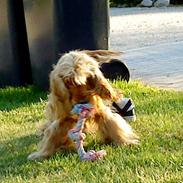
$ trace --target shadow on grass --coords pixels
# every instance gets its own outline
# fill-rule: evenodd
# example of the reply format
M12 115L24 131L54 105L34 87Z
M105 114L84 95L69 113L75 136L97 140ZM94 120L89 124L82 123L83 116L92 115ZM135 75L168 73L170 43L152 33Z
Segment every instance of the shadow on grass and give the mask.
M21 176L25 180L30 178L39 176L42 173L48 173L62 170L64 169L63 167L68 164L68 162L76 163L80 162L79 157L76 151L74 150L62 150L49 158L47 160L37 161L31 161L27 160L27 156L33 151L37 149L37 144L39 143L40 139L40 138L35 135L27 135L29 136L24 136L5 141L0 145L0 154L3 156L0 156L0 180L10 176L13 177ZM92 149L98 150L101 149L106 148L106 145L102 144L99 143L95 141L91 141L85 148L86 152ZM111 148L112 148L116 149L117 147L110 144Z
M53 156L47 160L41 161L28 161L27 158L28 154L31 153L34 148L33 145L37 144L40 139L35 135L30 135L28 136L23 136L19 138L16 138L12 140L6 141L0 146L0 154L2 155L0 158L0 180L2 180L10 177L13 178L17 178L17 176L21 177L26 183L26 180L35 178L38 176L43 175L48 173L48 175L55 174L59 171L60 172L64 172L65 166L68 168L68 163L70 162L72 167L78 164L79 160L77 153L74 151L62 151ZM85 150L98 149L104 149L108 150L109 154L107 155L110 160L114 156L113 151L116 154L121 155L123 165L134 167L134 162L130 161L135 159L136 163L138 162L141 166L150 167L152 166L152 159L156 158L157 152L161 156L163 156L164 152L168 153L167 156L175 151L173 147L178 145L178 142L175 142L175 144L170 144L170 139L161 137L165 140L163 141L157 141L156 148L152 148L152 144L148 142L139 146L128 146L118 147L111 145L103 145L93 142L89 144ZM143 157L144 152L146 155L148 152L148 157ZM158 159L156 160L162 162L164 160ZM144 161L147 163L144 166Z
M8 111L21 107L28 106L31 104L37 103L40 102L40 99L45 100L47 96L47 93L42 91L39 89L33 86L28 86L30 87L19 87L15 88L13 87L9 87L4 89L0 89L0 110L3 111Z
M21 164L26 162L26 153L32 144L36 142L37 136L35 135L31 135L27 136L24 136L16 138L14 138L11 140L9 140L1 142L0 150L0 154L2 155L0 158L0 168L10 167L9 166L9 165L13 165L20 166Z
M10 176L13 177L21 176L24 179L35 177L44 172L45 173L50 173L50 171L58 171L58 170L63 168L62 161L64 158L66 162L68 161L72 161L73 157L75 158L74 154L75 156L78 153L74 150L60 150L60 151L49 158L41 161L33 161L27 160L27 156L32 152L37 150L37 144L40 142L41 138L34 134L35 135L32 135L24 136L5 141L0 144L0 181L1 183L1 179L5 179ZM54 163L58 162L62 164ZM79 157L78 160L79 162Z

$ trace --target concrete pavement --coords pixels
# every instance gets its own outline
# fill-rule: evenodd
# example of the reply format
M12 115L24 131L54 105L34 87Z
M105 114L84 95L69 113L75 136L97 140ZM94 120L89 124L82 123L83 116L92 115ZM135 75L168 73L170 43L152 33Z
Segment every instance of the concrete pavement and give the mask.
M144 47L136 49L126 50L125 55L124 55L120 58L125 61L129 68L131 73L131 79L136 80L140 80L144 82L145 83L163 88L170 88L183 91L183 41L180 42L170 43L153 46Z
M157 86L163 88L169 88L183 91L183 6L178 7L156 8L110 8L110 48L114 50L124 51L126 55L122 55L121 59L125 61L129 68L131 72L131 79L140 80L147 84Z

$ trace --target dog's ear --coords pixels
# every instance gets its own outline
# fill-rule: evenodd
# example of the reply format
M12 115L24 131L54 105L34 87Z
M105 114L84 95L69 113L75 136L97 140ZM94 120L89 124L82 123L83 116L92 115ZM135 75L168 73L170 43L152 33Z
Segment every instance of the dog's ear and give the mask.
M60 77L57 71L58 70L53 70L50 74L50 93L48 103L45 111L47 119L53 120L58 119L64 119L66 116L70 111L72 107L71 101L71 97L69 92L64 82L62 77Z
M111 60L113 58L115 58L121 55L123 53L121 52L109 50L96 50L92 51L88 50L82 50L84 51L80 51L83 52L96 60L96 61L101 62L107 62Z
M85 85L86 83L86 78L84 77L79 77L81 76L76 77L72 76L67 76L69 77L65 77L63 80L67 88L81 86L81 85Z
M53 70L50 75L50 89L52 93L53 93L60 98L63 98L65 100L69 99L69 93L67 87L66 87L62 77L60 77L58 73L57 74L55 70Z

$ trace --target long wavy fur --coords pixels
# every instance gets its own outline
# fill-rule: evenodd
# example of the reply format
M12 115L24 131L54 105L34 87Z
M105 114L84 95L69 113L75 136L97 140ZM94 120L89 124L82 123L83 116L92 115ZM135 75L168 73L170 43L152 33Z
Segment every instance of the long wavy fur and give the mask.
M77 123L77 116L71 115L70 111L75 104L85 101L91 103L95 109L95 115L86 122L87 130L90 130L91 126L91 120L97 126L98 132L99 131L104 142L112 142L117 145L128 144L138 144L138 136L133 131L129 124L119 115L117 113L113 113L109 107L105 105L104 101L108 101L109 103L116 100L119 94L104 77L99 68L99 62L107 61L114 57L119 56L119 52L104 50L99 50L93 51L86 50L82 51L72 51L63 55L55 66L50 75L50 92L47 105L45 110L46 122L42 128L43 138L39 146L38 151L29 155L28 159L34 160L35 159L42 159L50 156L62 148L73 148L73 142L68 137L68 131Z

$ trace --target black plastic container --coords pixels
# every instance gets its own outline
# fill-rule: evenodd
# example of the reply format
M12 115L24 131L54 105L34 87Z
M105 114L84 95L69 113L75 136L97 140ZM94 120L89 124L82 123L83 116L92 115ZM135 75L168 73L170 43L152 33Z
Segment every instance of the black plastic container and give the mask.
M38 0L24 0L24 6L28 37L29 46L33 77L34 83L38 86L42 88L48 88L49 73L52 68L52 65L57 62L60 55L71 50L80 49L108 49L108 33L109 29L108 12L108 1L104 0L46 0L42 1Z
M0 20L1 18L0 25L0 87L10 86L20 86L30 84L32 83L31 70L28 47L26 31L24 15L23 3L22 0L16 1L17 2L10 0L4 0L0 2Z

